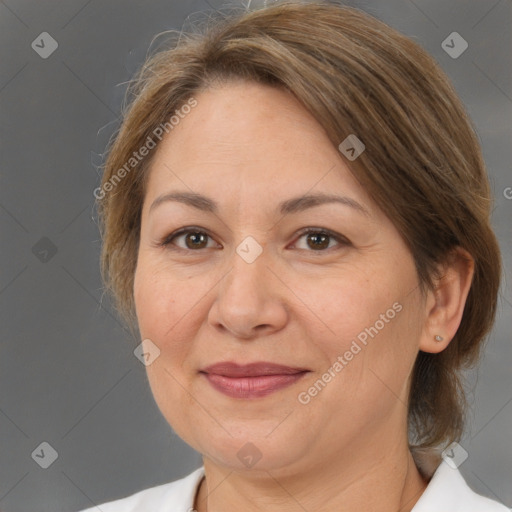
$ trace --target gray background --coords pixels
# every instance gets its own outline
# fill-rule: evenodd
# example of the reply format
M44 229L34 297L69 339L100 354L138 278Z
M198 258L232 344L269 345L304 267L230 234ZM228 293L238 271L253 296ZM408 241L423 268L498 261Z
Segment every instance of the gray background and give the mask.
M102 291L98 262L100 244L92 191L100 182L99 168L108 138L116 127L126 82L141 62L155 34L170 29L180 29L189 14L228 5L214 0L172 1L74 0L70 1L0 0L1 73L0 77L1 147L0 223L2 239L0 285L1 342L0 351L0 508L3 512L74 511L182 477L201 464L200 456L180 441L160 415L146 381L144 367L132 353L138 343L120 323ZM470 456L459 468L473 488L512 507L512 395L510 317L512 302L510 289L511 243L512 175L511 0L446 1L440 0L376 0L345 2L369 12L413 38L435 56L454 83L474 120L483 148L496 199L493 222L503 250L505 268L498 320L479 371L468 374L474 406L467 436L461 443ZM452 59L440 45L452 31L458 31L470 45L458 59ZM30 45L44 31L58 41L58 49L45 60ZM31 455L42 442L48 442L58 454L57 461L44 470Z

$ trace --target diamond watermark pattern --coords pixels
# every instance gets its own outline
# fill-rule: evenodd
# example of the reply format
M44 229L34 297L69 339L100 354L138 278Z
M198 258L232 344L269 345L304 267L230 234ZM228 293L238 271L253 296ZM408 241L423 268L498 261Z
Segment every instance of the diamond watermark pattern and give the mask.
M468 453L461 445L456 442L452 442L442 453L442 457L447 464L454 469L457 469L468 457Z
M261 246L252 236L248 236L240 243L236 250L237 253L249 264L255 261L263 251Z
M456 32L452 32L442 43L441 45L443 49L452 59L456 59L465 52L468 47L468 43L460 34Z
M50 239L46 237L42 237L32 248L32 252L42 263L46 263L52 259L57 252L57 248Z
M247 468L251 468L262 458L262 454L260 450L252 443L248 441L237 453L237 457Z
M37 36L31 44L32 49L38 53L42 59L47 59L58 47L58 43L48 32L43 32Z
M338 149L348 160L353 161L361 155L365 151L365 146L363 142L354 134L350 134L339 144Z
M32 452L31 457L41 468L46 469L52 465L58 457L57 451L47 442L43 442Z
M144 366L148 366L152 364L160 355L160 350L156 344L149 339L145 339L134 349L134 354Z

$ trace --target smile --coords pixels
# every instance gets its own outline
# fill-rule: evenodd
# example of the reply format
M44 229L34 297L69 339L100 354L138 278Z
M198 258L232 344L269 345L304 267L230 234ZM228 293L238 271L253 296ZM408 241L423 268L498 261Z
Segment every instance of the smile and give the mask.
M278 365L271 363L254 363L247 365L239 365L235 363L227 362L229 363L219 363L209 367L200 372L208 381L214 389L230 397L235 398L250 399L263 397L294 384L310 371L300 368L294 368Z
M217 390L233 398L243 398L248 399L262 397L289 386L303 377L307 372L302 372L290 375L272 375L252 377L229 377L213 374L204 374L212 386Z

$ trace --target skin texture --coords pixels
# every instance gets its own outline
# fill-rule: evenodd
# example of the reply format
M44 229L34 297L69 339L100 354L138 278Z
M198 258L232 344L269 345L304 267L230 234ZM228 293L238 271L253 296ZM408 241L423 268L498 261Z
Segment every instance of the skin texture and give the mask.
M134 287L136 310L142 339L150 339L160 350L160 356L146 369L156 404L177 435L203 455L206 474L194 505L199 512L227 510L410 511L428 483L414 465L407 443L407 397L411 372L418 351L439 352L446 347L458 328L472 275L472 266L456 254L435 291L421 294L413 257L393 225L350 174L346 161L311 114L287 91L251 83L234 82L195 95L198 105L162 140L152 165L142 212L141 236ZM299 382L259 399L231 398L215 390L198 370L220 361L252 362L267 361L311 370ZM397 302L402 308L307 405L298 402L298 395L313 385L351 346L357 335L377 322ZM338 203L325 204L283 216L276 210L279 203L292 197L321 192L349 197L364 207L368 214ZM201 193L219 203L215 215L172 200L149 209L159 195L179 191ZM249 264L235 250L250 235L262 247L262 253ZM166 247L157 245L177 230L192 225L209 235L199 244L192 234L178 236ZM249 469L236 454L250 441L262 458ZM331 236L322 244L312 235L298 233L303 228L324 228L340 235L340 242ZM445 337L443 342L434 342L435 334Z

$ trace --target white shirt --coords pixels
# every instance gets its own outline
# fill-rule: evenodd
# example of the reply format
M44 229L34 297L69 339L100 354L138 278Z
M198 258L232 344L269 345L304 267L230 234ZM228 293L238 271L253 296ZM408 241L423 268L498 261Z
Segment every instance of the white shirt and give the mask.
M424 492L412 510L412 512L511 512L508 508L494 501L479 495L470 489L458 469L453 469L443 461L438 467ZM92 507L81 512L193 512L194 501L198 487L204 476L204 467L200 467L189 475L179 480L143 490L125 498L103 504L98 507Z

